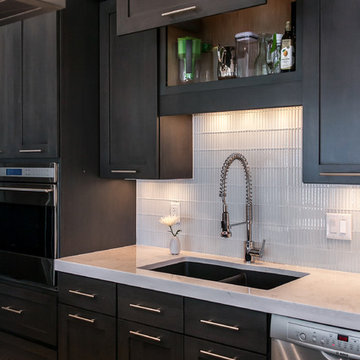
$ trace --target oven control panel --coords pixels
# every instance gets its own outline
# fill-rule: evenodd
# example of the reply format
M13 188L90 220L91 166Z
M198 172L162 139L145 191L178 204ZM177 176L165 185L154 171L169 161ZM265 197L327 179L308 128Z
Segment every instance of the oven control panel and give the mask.
M0 166L0 178L6 181L7 180L18 179L23 178L44 179L51 180L56 182L57 172L57 168L54 163L52 166L42 167L32 167L26 166L28 167L16 166Z
M351 332L342 329L341 332L330 331L318 327L314 324L309 325L305 325L294 322L288 322L288 339L294 341L306 344L318 346L322 348L334 350L340 354L343 353L347 353L360 355L360 335L356 337L350 334Z

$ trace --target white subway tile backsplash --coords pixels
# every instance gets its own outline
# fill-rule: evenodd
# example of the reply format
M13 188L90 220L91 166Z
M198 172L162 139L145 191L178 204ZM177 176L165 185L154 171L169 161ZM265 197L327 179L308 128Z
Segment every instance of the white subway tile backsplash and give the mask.
M170 238L167 228L158 221L161 216L168 215L171 201L181 201L181 240L182 248L187 250L239 257L244 257L243 242L246 238L246 231L244 225L232 229L233 237L229 239L220 238L220 225L222 205L219 195L220 170L226 157L234 152L241 152L248 160L252 174L254 211L253 239L260 242L266 238L265 260L269 261L299 265L321 267L339 270L360 272L360 193L360 186L302 184L302 107L292 107L194 115L194 178L190 180L152 181L137 181L137 244L168 247ZM229 172L227 197L231 220L235 222L242 221L245 216L245 185L243 169L240 164L235 162ZM349 213L353 215L353 241L326 240L325 221L326 212Z

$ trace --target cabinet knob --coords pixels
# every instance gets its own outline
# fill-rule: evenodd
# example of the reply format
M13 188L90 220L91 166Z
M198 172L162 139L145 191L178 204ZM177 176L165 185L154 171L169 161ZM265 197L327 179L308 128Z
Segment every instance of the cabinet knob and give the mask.
M174 15L179 14L190 11L195 10L196 10L197 6L192 6L188 7L171 11L167 12L161 14L162 17Z

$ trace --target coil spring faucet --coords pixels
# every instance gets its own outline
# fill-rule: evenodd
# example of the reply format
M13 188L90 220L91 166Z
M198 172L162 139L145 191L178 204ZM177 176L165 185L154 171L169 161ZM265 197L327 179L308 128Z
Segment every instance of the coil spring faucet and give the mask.
M220 188L219 196L222 198L223 205L223 209L221 225L222 230L221 232L221 236L227 238L232 237L231 228L238 225L246 224L247 228L247 236L245 248L245 262L253 262L254 257L262 257L265 244L265 239L260 249L255 248L252 239L253 204L252 203L252 182L250 170L247 160L241 153L232 153L225 161L221 169ZM241 163L245 172L246 188L246 221L238 223L230 224L230 220L226 200L226 182L229 169L232 164L235 160L239 160Z

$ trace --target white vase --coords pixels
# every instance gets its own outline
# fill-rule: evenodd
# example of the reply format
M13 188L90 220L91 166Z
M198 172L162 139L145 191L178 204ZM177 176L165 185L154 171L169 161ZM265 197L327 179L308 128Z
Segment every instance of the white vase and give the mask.
M178 237L176 235L175 237L173 236L170 241L170 247L169 245L170 251L170 253L173 255L178 255L180 252L180 241Z

